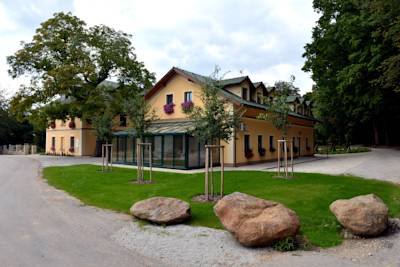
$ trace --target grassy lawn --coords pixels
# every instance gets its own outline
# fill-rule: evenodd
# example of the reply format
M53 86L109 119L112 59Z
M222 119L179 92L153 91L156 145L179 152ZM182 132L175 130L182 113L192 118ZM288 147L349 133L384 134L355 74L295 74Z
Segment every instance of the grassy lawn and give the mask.
M322 247L328 247L337 245L341 243L340 227L335 218L329 210L330 203L339 198L348 198L362 194L374 193L383 199L390 209L391 217L400 217L400 187L389 183L346 176L334 176L319 174L296 173L296 179L291 180L273 179L273 173L254 171L231 171L225 173L225 193L238 191L246 193L262 198L280 202L292 209L299 215L301 222L301 233L314 245ZM223 228L218 219L213 213L212 204L193 203L190 198L203 192L204 174L183 174L159 172L152 173L156 184L140 185L128 182L136 175L136 170L124 168L115 168L109 173L100 173L100 166L85 165L63 167L49 167L44 170L44 177L50 185L66 191L86 204L126 213L134 202L154 196L176 197L189 202L192 208L192 218L189 224L218 228Z

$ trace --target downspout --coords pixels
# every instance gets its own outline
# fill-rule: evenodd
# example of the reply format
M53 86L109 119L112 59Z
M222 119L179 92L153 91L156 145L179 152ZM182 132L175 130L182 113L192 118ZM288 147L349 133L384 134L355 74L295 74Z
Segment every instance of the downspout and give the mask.
M233 166L236 167L236 127L234 127L233 132L233 148L234 152L233 157Z

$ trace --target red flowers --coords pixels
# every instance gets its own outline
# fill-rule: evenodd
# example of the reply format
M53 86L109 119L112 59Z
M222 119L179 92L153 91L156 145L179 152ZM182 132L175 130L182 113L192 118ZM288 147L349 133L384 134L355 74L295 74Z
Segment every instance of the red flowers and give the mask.
M166 114L170 114L174 113L174 108L175 104L171 103L167 104L165 104L164 107L164 111Z
M193 108L194 104L191 100L187 101L186 101L181 104L183 112L186 113L190 112Z

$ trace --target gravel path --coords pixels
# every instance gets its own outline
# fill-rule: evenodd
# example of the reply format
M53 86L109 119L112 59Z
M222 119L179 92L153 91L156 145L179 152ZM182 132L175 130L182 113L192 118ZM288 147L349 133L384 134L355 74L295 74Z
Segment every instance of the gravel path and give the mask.
M0 239L0 266L280 266L322 266L326 267L341 266L400 266L400 233L373 239L348 240L338 247L321 250L282 253L274 251L269 248L250 249L240 246L230 234L225 231L201 227L193 227L185 225L162 227L137 223L129 216L82 205L80 202L64 193L49 186L37 176L40 169L39 158L19 156L0 156ZM47 161L46 166L62 164L69 165L83 162L70 158L66 161L44 157Z
M123 248L112 240L112 235L131 221L129 216L82 205L79 201L62 191L57 190L47 185L40 177L40 167L39 162L24 156L9 156L1 155L0 161L0 266L5 267L28 266L57 266L68 267L77 266L81 267L90 266L159 266L163 264L153 259L148 258L134 251Z

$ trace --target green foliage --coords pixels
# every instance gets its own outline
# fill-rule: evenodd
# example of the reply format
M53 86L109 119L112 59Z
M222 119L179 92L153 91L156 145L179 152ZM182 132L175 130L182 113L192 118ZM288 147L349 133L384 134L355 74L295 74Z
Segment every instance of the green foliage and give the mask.
M130 90L130 92L127 96L124 101L124 110L127 115L130 121L135 132L136 137L142 140L147 133L147 131L152 121L156 120L157 118L154 111L145 99L144 95L141 91L135 90Z
M272 245L273 248L278 251L285 252L289 251L293 251L297 248L296 245L295 239L292 237L287 237L287 238L280 240L279 240Z
M279 202L296 212L299 217L301 224L300 234L306 237L303 239L315 246L328 247L340 244L342 239L340 226L335 217L329 210L329 205L337 199L350 198L358 195L373 193L379 196L388 205L391 217L400 217L400 187L394 184L375 180L369 180L348 176L334 176L318 174L295 173L296 179L288 180L272 178L273 173L258 171L229 171L224 174L230 179L225 179L225 190L226 194L238 191L261 198ZM193 202L192 197L200 194L203 187L203 173L187 174L160 172L153 172L155 179L155 184L132 184L132 170L128 168L113 168L113 172L107 173L99 173L99 166L81 165L79 166L54 167L44 168L44 176L51 185L64 190L81 200L85 204L127 213L132 204L140 200L156 196L174 197L186 201L191 204L192 218L188 224L217 228L223 228L213 211L213 204ZM217 188L219 185L219 173L214 173Z
M276 93L273 98L266 97L263 102L267 108L267 112L259 114L257 118L263 120L270 121L285 137L291 125L289 121L289 114L291 110L289 105L287 101L288 96L293 95L298 95L299 89L294 86L295 77L292 75L289 82L283 81L279 81L275 83Z
M220 96L220 90L222 90L220 84L221 79L218 75L220 69L216 68L215 72L208 78L202 88L202 92L201 99L204 104L204 107L194 107L189 113L189 118L194 121L194 128L189 132L194 136L198 137L203 142L208 142L210 143L214 140L221 140L228 141L232 138L233 130L239 126L243 113L242 109L236 109L224 98Z
M85 22L69 13L60 12L41 24L30 42L22 44L22 48L6 59L10 67L9 72L12 77L17 77L27 74L31 76L31 84L27 87L21 88L15 97L20 113L24 114L40 107L46 107L46 114L50 120L55 119L80 118L97 122L98 128L103 138L110 123L104 121L122 110L122 101L115 101L111 99L118 99L127 86L143 91L151 86L154 80L154 75L147 70L142 63L137 60L131 41L131 36L103 25L96 25L88 28ZM109 86L107 79L117 80L116 86Z
M290 107L287 102L287 96L283 95L279 96L275 97L271 100L266 98L264 102L268 106L268 111L264 113L260 113L256 118L263 120L271 121L275 128L281 131L281 132L285 137L290 127L290 123L288 118L289 116L289 112L291 111Z
M32 143L34 137L33 132L32 125L26 120L18 120L16 116L12 112L10 102L6 99L5 94L1 89L0 91L0 145Z
M315 114L322 123L318 129L325 141L349 145L354 139L356 131L362 130L365 137L365 129L371 129L370 137L375 135L375 143L379 144L378 127L384 128L386 143L389 143L389 125L396 127L400 119L400 109L398 104L400 99L400 84L400 39L399 35L400 23L400 6L397 0L370 0L366 1L354 0L314 0L314 9L321 15L313 31L312 42L306 45L304 55L307 59L303 69L312 72L312 77L316 84L315 91L316 110Z
M293 75L291 75L289 81L281 81L283 80L277 81L275 82L273 87L275 88L278 95L284 95L288 96L291 95L300 96L299 92L300 90L298 87L294 86L295 76Z

